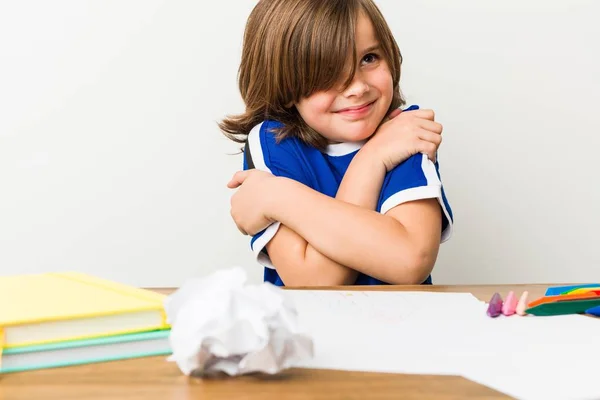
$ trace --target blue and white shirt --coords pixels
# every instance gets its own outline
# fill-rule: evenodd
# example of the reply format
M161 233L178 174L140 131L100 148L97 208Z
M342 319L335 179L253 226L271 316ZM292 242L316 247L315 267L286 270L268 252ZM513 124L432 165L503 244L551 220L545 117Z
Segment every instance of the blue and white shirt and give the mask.
M361 143L346 143L332 144L323 152L306 144L299 139L292 137L281 140L278 144L272 129L282 127L279 122L268 120L254 127L249 134L243 161L244 170L254 168L292 179L328 196L335 197L343 177L350 163L362 145ZM418 154L408 159L389 172L384 179L376 211L383 214L399 204L420 199L437 198L442 210L442 242L448 240L451 235L453 220L452 211L445 195L439 172L439 165L430 161L426 155ZM270 259L265 246L274 237L280 225L277 221L251 238L251 247L258 263L264 267L264 280L279 286L284 285ZM355 285L377 285L386 283L359 272ZM431 277L428 277L424 284L431 284Z

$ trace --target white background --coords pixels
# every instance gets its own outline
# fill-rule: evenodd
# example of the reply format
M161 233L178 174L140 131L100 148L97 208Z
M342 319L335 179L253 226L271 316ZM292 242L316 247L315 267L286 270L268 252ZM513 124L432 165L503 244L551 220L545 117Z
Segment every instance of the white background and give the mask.
M0 275L63 270L77 270L140 286L175 286L219 268L242 264L256 283L262 279L262 270L252 259L247 238L240 235L229 217L228 179L242 164L237 145L227 141L216 128L219 118L242 110L236 79L245 20L255 2L238 0L206 3L189 0L101 0L5 1L0 2ZM600 2L589 0L549 1L537 0L519 1L435 0L403 2L382 0L378 2L397 39L404 57L402 88L410 104L434 109L445 128L440 157L442 178L457 221L453 238L443 245L434 274L435 283L532 283L600 281L597 225L600 221L596 153L600 140L597 109L600 105Z

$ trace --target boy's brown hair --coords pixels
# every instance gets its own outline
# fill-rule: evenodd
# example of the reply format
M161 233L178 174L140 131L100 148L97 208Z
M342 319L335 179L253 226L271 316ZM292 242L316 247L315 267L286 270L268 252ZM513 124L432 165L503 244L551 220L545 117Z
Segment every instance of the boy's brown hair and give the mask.
M309 145L322 149L326 148L327 140L307 125L292 104L320 90L327 90L340 84L339 79L347 73L348 54L352 54L352 68L344 86L348 85L354 77L356 66L355 26L360 11L364 12L372 23L384 57L392 73L394 93L389 112L405 103L399 88L400 73L402 58L397 44L385 20L377 6L370 0L260 0L251 13L247 22L244 35L242 56L238 78L239 89L246 106L245 113L235 116L230 116L219 123L220 128L228 138L239 143L245 143L250 130L262 121L269 119L277 121L285 126L277 132L278 140L290 136L296 136Z

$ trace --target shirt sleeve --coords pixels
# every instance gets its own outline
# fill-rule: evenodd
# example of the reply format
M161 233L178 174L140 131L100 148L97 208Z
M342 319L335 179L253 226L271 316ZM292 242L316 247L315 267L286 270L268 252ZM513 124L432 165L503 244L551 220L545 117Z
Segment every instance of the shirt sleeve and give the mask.
M299 153L302 149L294 140L286 139L278 143L271 129L279 126L276 122L266 121L253 128L248 137L244 152L244 170L255 168L275 175L289 178L311 187L309 175L301 162L302 158ZM276 235L281 222L275 222L251 238L251 248L258 263L265 267L275 269L266 250L266 244Z
M439 163L433 163L425 154L418 154L411 157L396 167L386 175L381 191L379 203L380 207L379 212L384 214L393 208L399 205L410 201L433 198L437 199L442 210L442 242L448 240L451 236L453 224L453 214L445 194L439 171Z

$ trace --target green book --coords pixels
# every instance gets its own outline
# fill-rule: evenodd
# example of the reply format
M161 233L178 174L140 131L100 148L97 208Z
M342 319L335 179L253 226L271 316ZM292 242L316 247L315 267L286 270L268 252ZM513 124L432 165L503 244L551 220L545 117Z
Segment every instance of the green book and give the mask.
M525 311L529 314L540 316L546 316L561 315L583 313L589 308L600 305L600 298L596 297L593 297L588 299L557 301L547 303L543 303L527 309Z
M49 344L26 346L3 349L0 360L0 373L7 373L93 363L152 356L171 355L169 340L170 329L109 336L99 338L58 342Z

